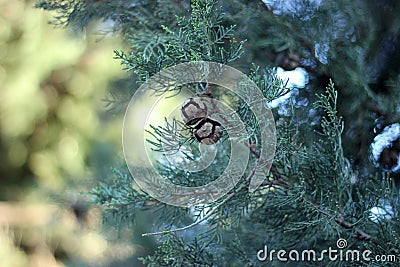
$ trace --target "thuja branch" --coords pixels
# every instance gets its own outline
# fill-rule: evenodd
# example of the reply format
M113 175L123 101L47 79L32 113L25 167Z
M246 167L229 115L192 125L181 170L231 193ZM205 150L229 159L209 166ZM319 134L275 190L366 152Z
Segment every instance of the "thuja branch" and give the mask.
M270 170L275 179L275 180L265 182L261 184L261 186L272 185L282 185L286 187L287 187L288 184L287 183L282 176L275 165L273 164L272 163ZM251 144L247 142L245 142L245 144L249 149L252 154L259 160L260 160L260 154L255 148L254 144Z
M231 199L239 192L245 188L246 188L247 182L249 182L255 174L260 162L260 159L258 159L255 165L250 173L245 180L235 191L231 193L221 202L215 206L208 212L207 212L205 216L199 220L194 222L193 223L183 227L167 230L157 232L145 233L141 235L143 236L147 236L158 235L176 232L186 230L191 228L205 221L213 215L220 207L226 203Z
M357 227L351 223L343 219L343 217L336 217L328 212L324 210L318 205L308 200L307 201L303 196L302 200L306 203L310 205L318 211L334 221L340 226L346 229L350 230L354 230L357 234L358 240L366 241L370 241L376 244L376 240L372 238L369 234ZM288 188L288 183L286 182L276 166L272 165L270 170L276 180L265 182L261 185L282 185L286 188ZM246 143L246 145L249 149L252 154L258 159L260 158L260 153L256 150L252 144Z
M353 224L343 219L343 217L336 217L328 212L324 210L318 205L310 201L303 198L302 198L304 202L310 205L318 211L334 221L340 226L346 229L350 230L354 230L357 234L358 240L369 241L374 242L372 243L377 243L375 239L372 239L371 235L370 235Z

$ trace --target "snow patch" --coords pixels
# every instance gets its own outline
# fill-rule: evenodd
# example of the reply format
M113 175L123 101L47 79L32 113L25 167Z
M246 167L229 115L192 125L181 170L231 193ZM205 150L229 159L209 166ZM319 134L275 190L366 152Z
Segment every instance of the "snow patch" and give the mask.
M377 223L378 222L382 220L389 220L393 218L394 214L393 208L389 205L385 205L384 207L372 207L370 210L370 215L369 217L372 221Z
M299 67L298 67L291 71L286 71L282 68L281 67L277 67L275 73L277 77L281 79L284 83L287 83L285 87L292 88L303 88L305 87L309 80L309 76L307 72L303 68ZM269 107L271 108L275 108L287 102L287 101L295 92L295 90L291 90L290 92L274 100L269 103Z
M400 123L395 123L393 124L388 126L384 128L384 129L380 134L375 137L373 142L371 145L371 151L375 166L379 167L378 161L382 152L385 148L390 147L394 141L400 138ZM396 172L400 170L400 156L399 154L397 165L393 166L391 170L392 172Z

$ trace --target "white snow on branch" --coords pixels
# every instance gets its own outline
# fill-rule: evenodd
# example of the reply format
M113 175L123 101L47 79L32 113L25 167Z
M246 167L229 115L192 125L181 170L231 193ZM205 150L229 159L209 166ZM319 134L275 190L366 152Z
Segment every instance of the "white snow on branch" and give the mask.
M389 220L393 218L394 214L393 208L389 205L385 205L384 207L372 207L370 210L370 214L369 218L374 222L379 222L382 220Z
M382 152L385 148L391 147L393 142L398 139L400 138L400 123L395 123L386 127L385 127L383 131L375 137L373 142L371 145L371 151L373 159L375 166L379 167L378 161ZM400 170L400 156L399 154L397 165L393 166L391 170L392 172L396 172Z
M287 82L286 87L291 88L304 88L308 82L309 80L309 76L308 74L303 68L299 67L291 71L286 71L282 68L277 66L276 71L276 76L280 78L282 81ZM275 108L286 102L295 92L295 90L291 90L290 92L274 100L269 103L269 107L271 108Z

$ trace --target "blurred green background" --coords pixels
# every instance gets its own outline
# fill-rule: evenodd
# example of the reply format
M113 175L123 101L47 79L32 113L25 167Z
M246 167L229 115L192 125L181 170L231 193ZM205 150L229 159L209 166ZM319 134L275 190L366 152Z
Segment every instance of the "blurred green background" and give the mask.
M0 267L37 266L109 266L116 260L122 261L132 256L138 248L129 245L130 234L125 234L125 240L112 231L101 229L101 211L87 204L83 192L88 191L98 182L92 179L102 173L104 166L111 166L113 161L121 160L121 139L122 115L114 116L105 110L107 91L112 81L125 75L117 61L113 59L113 50L123 47L121 40L104 32L107 25L103 22L92 25L92 31L76 34L64 29L56 29L48 23L54 14L34 9L34 1L0 0L0 227Z

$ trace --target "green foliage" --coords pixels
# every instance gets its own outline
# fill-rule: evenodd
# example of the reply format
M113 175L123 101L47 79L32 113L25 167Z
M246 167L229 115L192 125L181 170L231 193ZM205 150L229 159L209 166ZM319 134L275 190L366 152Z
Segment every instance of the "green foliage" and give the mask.
M191 141L192 143L194 140L193 135L184 134L192 131L183 123L175 119L171 123L165 118L165 126L158 126L158 127L151 125L152 130L145 130L157 141L152 141L150 138L145 140L154 146L153 150L158 152L167 153L175 153L181 150L186 156L190 157L186 152L181 149L183 145Z
M38 0L35 7L55 12L54 19L51 23L57 26L67 26L72 27L75 31L83 30L92 23L100 20L112 22L114 27L113 31L121 31L128 38L144 30L151 31L161 30L161 25L169 25L174 22L174 13L178 14L183 12L187 4L183 2L179 4L175 1L164 1L161 3L157 1L136 1L114 0L112 1L106 0ZM150 16L153 19L149 20Z
M134 35L130 40L132 51L129 55L123 52L115 51L115 58L121 60L121 63L127 71L133 70L138 76L143 82L152 75L164 68L185 62L196 61L212 61L226 64L235 60L243 53L242 46L243 42L236 41L232 36L233 26L225 27L221 24L222 18L221 8L217 8L217 2L213 2L195 1L192 6L191 15L189 18L181 16L177 18L177 30L163 25L164 32L157 32L145 30Z
M92 201L100 204L104 206L108 211L112 215L118 214L123 216L118 216L120 221L124 221L130 223L134 223L135 219L135 213L132 213L129 211L142 208L145 204L144 202L149 198L141 194L136 190L134 189L132 184L133 180L129 174L115 168L113 171L115 177L114 182L110 185L106 183L101 183L89 193L93 196Z
M165 236L161 245L154 254L141 259L143 263L148 266L157 267L165 266L166 267L194 266L198 267L203 266L215 266L216 259L207 247L199 243L197 239L195 239L191 242L187 244L184 240L175 234Z
M291 6L290 12L277 11L262 1L235 1L197 0L191 2L190 13L176 17L176 24L159 11L160 16L141 8L140 18L117 19L130 46L130 51L115 51L115 58L121 60L124 69L131 72L139 85L161 70L179 63L193 61L212 61L239 66L258 85L268 103L289 92L286 82L279 79L271 66L277 64L284 68L292 68L278 61L278 57L296 53L299 58L294 64L307 70L311 81L304 90L293 96L291 104L281 104L284 113L274 110L277 128L277 149L273 165L265 181L252 195L246 192L254 169L259 162L260 137L261 133L254 115L246 104L222 88L215 86L211 91L208 84L194 84L189 86L196 95L211 95L216 99L231 98L230 102L246 126L251 157L245 173L236 186L225 197L210 204L183 209L162 204L137 188L126 170L117 169L112 184L102 184L93 191L94 201L110 209L116 218L133 218L143 210L152 210L156 222L146 235L160 236L160 245L154 255L145 257L142 262L151 266L267 266L280 263L261 262L256 259L256 252L267 244L275 249L313 249L321 251L329 247L336 248L336 241L340 238L346 239L351 249L370 249L373 255L399 254L400 248L400 226L398 212L398 187L393 175L377 172L368 161L368 147L372 139L374 120L384 115L395 121L399 117L386 107L398 107L400 101L391 99L390 94L398 85L399 67L390 65L394 74L387 75L375 62L386 58L388 51L376 52L377 33L366 30L385 15L387 9L400 10L400 5L391 0L381 6L373 1L323 1L316 7L314 1L300 0ZM190 172L176 168L161 157L155 165L162 176L179 185L198 186L214 180L229 160L229 142L225 139L217 143L218 151L212 166L201 172ZM166 126L153 126L148 131L151 135L148 141L156 152L162 152L162 146L187 149L186 157L191 161L199 156L195 149L196 141L180 129L180 121L166 121ZM100 2L102 13L107 11L107 5L116 7L110 14L123 17L127 10L118 8L135 2ZM88 24L72 15L76 7L64 7L58 3L58 8L69 23ZM371 209L375 207L390 207L393 211L390 218L371 219ZM170 86L153 92L160 95L167 92L174 97L182 92L183 87ZM390 28L385 33L385 38L394 38L393 33L399 33L398 20L392 17ZM325 259L324 265L357 266L360 262L329 262ZM313 107L297 103L302 97L314 103ZM49 9L51 1L42 1L40 5ZM379 12L371 16L367 15L375 6ZM87 2L84 7L91 8L94 2ZM366 266L375 266L373 262L362 262ZM170 1L181 6L186 4L180 1ZM83 11L75 11L89 19ZM155 1L159 10L166 10ZM111 17L105 13L99 17ZM393 46L400 44L394 40Z

